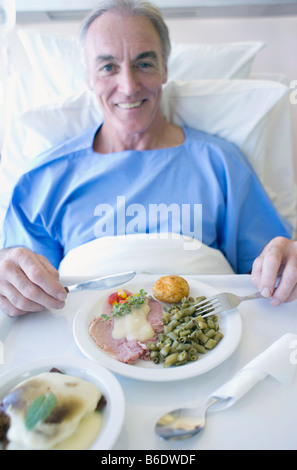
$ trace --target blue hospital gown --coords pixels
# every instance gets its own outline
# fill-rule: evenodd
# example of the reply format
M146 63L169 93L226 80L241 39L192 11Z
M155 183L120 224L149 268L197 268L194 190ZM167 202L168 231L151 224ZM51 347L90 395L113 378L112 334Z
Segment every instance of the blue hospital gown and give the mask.
M97 127L40 156L35 162L35 167L22 176L15 188L4 224L4 246L25 246L48 258L54 266L58 267L61 260L70 250L97 237L133 233L173 231L197 238L202 237L202 243L222 251L236 273L245 273L249 271L255 258L269 241L276 236L290 237L290 227L277 213L248 162L236 146L220 138L195 130L184 128L185 140L181 146L165 149L138 151L124 151L119 153L103 154L94 153L92 147Z

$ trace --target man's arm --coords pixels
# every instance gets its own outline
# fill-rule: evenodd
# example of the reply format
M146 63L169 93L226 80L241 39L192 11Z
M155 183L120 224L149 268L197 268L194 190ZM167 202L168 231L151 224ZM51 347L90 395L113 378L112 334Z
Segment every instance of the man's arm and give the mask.
M10 316L17 316L22 315L28 312L37 312L41 311L45 308L63 308L67 294L65 290L58 280L59 276L57 271L49 262L45 257L36 254L24 247L17 247L15 248L7 248L0 251L0 309Z
M297 241L293 241L283 237L276 237L269 242L263 250L259 257L254 261L252 271L251 278L253 285L259 289L264 297L270 297L272 304L276 306L284 302L290 302L297 299ZM280 275L280 281L275 289L277 279Z

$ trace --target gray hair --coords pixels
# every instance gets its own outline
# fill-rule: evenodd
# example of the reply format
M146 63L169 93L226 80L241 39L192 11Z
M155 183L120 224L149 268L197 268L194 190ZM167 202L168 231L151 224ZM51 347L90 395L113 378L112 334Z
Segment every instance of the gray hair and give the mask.
M101 0L97 6L83 21L80 28L78 36L78 40L82 55L83 63L85 60L85 41L88 30L94 20L106 12L111 11L117 11L130 14L133 16L142 16L146 17L151 21L158 33L162 44L163 57L164 65L166 65L171 51L171 46L168 28L159 9L156 6L149 2L141 0Z

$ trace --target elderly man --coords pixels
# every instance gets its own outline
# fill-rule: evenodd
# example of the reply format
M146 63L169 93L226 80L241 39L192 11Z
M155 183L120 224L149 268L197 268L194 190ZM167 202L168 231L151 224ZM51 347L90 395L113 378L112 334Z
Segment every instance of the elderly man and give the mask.
M12 317L30 311L63 307L66 293L59 282L57 269L61 260L70 250L95 238L94 209L98 203L108 203L115 207L117 196L124 194L129 204L138 204L145 208L154 203L176 204L180 207L194 202L203 205L203 242L222 251L237 273L252 271L252 281L273 304L294 300L297 296L297 248L283 222L277 214L246 160L234 145L201 132L175 126L165 120L160 109L162 87L167 77L167 61L170 50L168 31L158 10L147 2L128 0L105 0L85 21L81 30L88 84L97 97L104 115L103 124L49 152L41 158L39 166L23 176L15 189L4 226L5 247L0 254L0 308ZM128 233L127 227L117 224L117 235ZM275 290L276 279L281 273L281 280ZM243 198L242 186L248 196ZM155 231L159 228L149 226L149 230Z

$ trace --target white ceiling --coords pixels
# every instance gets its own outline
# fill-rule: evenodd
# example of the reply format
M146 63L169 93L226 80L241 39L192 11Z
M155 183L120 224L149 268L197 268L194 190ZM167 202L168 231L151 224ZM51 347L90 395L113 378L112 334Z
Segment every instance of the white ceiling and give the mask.
M211 17L254 16L297 15L297 0L153 0L154 3L162 9L164 16L179 17L193 16L206 17ZM84 16L86 12L94 8L98 4L97 0L15 0L18 22L46 19L59 20L57 19L70 20L74 20Z
M155 0L153 2L161 8L176 7L205 7L234 6L271 5L284 6L284 4L291 5L297 4L297 0L220 0ZM86 10L91 9L96 6L98 0L15 0L17 11L56 11L79 10Z

